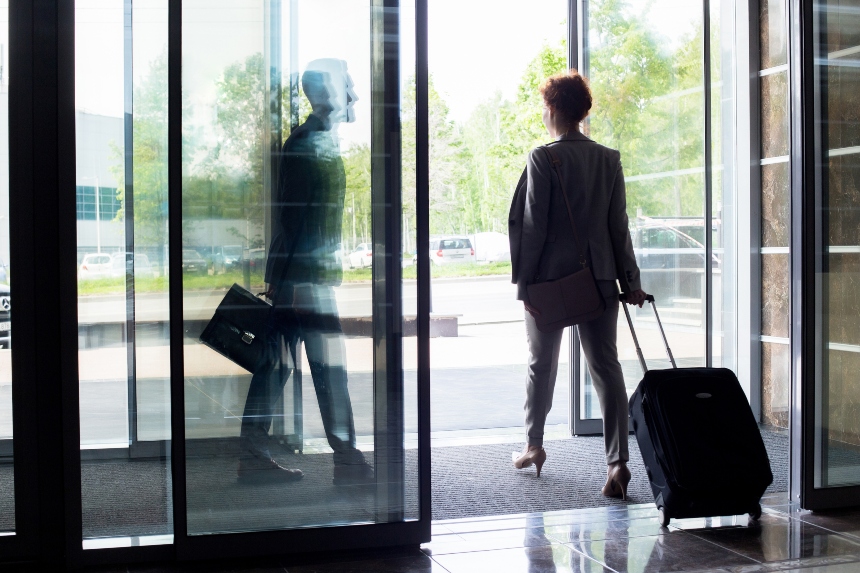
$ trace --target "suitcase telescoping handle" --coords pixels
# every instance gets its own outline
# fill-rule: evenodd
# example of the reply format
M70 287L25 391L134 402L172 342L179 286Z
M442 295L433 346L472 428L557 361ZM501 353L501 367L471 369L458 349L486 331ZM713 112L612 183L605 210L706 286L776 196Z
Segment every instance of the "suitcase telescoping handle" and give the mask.
M619 298L622 304L627 321L630 328L635 347L643 372L647 372L648 370L632 321L626 302L626 294L620 294ZM648 294L645 300L649 302L654 312L659 329L663 339L667 355L673 368L677 367L658 313L654 297L655 296Z

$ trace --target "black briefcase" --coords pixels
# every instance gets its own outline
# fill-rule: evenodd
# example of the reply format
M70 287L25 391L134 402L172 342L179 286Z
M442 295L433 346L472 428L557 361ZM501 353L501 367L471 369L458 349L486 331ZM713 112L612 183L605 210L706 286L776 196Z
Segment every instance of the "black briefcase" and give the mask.
M667 526L671 518L706 517L748 513L754 521L761 516L760 499L773 480L769 459L758 427L744 392L734 373L729 369L699 367L677 368L657 313L653 297L647 299L652 305L673 369L648 371L626 305L622 302L645 375L630 399L629 408L633 427L663 525Z
M227 293L217 308L214 315L200 336L200 341L248 371L253 373L263 356L270 325L270 316L273 306L235 283Z

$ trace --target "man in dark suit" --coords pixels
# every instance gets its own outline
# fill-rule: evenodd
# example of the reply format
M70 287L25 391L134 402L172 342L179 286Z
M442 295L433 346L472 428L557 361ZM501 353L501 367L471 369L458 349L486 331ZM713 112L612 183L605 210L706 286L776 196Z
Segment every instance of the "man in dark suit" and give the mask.
M242 420L239 479L243 481L290 481L302 478L301 470L281 467L272 457L268 448L268 434L275 400L281 396L290 368L281 368L286 348L297 348L297 340L304 343L328 443L334 452L334 484L339 485L365 483L374 479L373 471L357 448L351 402L348 390L344 340L333 288L342 282L342 267L335 255L340 243L345 190L345 176L337 132L339 123L354 121L353 104L357 100L345 62L333 59L311 61L302 77L303 90L312 107L312 113L288 138L282 149L275 208L277 216L266 272L267 292L274 306L267 356L254 372Z

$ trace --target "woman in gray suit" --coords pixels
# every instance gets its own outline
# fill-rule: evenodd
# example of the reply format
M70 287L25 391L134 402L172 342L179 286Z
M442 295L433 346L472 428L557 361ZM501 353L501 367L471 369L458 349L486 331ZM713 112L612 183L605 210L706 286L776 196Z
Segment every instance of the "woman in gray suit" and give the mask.
M513 272L512 281L517 285L518 299L524 302L526 330L530 354L526 386L525 421L527 442L521 453L512 453L514 467L519 468L535 465L538 477L546 456L543 446L544 425L552 404L563 329L547 333L538 330L534 316L540 313L529 299L527 285L565 277L580 269L579 254L561 191L568 195L578 235L587 243L587 257L599 289L605 298L605 311L598 318L578 325L581 342L603 414L607 470L607 481L601 492L607 496L625 498L631 471L625 466L628 459L628 400L616 349L619 285L629 304L642 305L647 294L642 290L628 226L624 181L619 152L598 144L581 133L579 127L591 108L592 99L587 80L574 70L548 79L540 88L544 101L543 122L554 141L548 145L559 161L559 173L566 188L561 189L546 149L541 146L531 151L513 200L509 222Z

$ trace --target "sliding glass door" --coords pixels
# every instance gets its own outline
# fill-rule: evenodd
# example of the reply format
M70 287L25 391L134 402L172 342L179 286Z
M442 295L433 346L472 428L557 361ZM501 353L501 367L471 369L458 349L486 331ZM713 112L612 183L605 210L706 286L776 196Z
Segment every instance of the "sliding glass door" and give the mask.
M250 552L322 549L337 545L378 545L426 538L430 511L421 511L421 486L429 494L420 453L416 314L404 318L402 298L415 307L417 283L403 283L403 267L411 267L415 242L415 185L401 186L402 172L416 169L416 143L415 6L372 0L237 0L228 2L145 0L75 2L75 196L81 520L82 551L135 546L171 546L185 557L239 554L251 532L297 541ZM11 449L0 451L1 508L12 508ZM386 535L342 530L353 525L385 527ZM14 531L14 511L3 511L0 533ZM12 434L5 414L0 421L0 448ZM0 375L0 405L5 413L11 406ZM252 304L248 308L228 301L236 294ZM404 353L412 370L405 376Z
M793 71L810 73L813 83L794 94L795 132L808 134L798 145L805 153L793 172L793 201L798 207L792 223L805 231L794 238L792 262L793 284L802 281L806 302L794 300L793 312L800 320L793 321L794 433L804 446L796 464L795 492L804 508L817 509L857 504L860 499L860 430L857 405L860 394L860 381L857 374L860 363L860 310L856 301L857 283L860 270L860 235L858 231L857 199L860 170L860 123L857 118L857 88L860 83L860 17L856 3L827 1L808 6L792 3L795 38L800 33L813 40L807 45L813 57L797 49L793 55Z
M419 513L419 454L413 437L407 450L407 423L417 432L416 378L405 383L403 364L402 268L413 262L403 254L404 196L401 189L402 148L400 100L400 6L395 2L336 0L254 0L224 3L184 0L181 17L181 103L170 108L171 119L181 113L181 150L170 157L182 164L171 173L170 289L172 305L181 305L181 321L173 326L173 397L182 399L174 415L174 436L181 437L177 497L185 507L175 526L180 552L228 551L231 543L212 535L308 529L305 542L326 546L318 528L357 525L416 526L430 517Z

